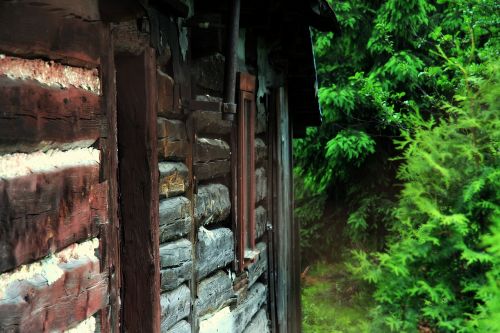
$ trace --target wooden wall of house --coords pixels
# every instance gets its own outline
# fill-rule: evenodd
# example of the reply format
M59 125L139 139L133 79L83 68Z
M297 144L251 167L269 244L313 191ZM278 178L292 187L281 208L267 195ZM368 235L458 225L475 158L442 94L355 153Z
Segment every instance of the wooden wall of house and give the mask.
M113 52L108 25L100 22L97 0L80 2L42 1L35 3L24 1L0 3L0 332L59 332L75 328L82 332L105 331L119 331L119 294L120 280L118 227L116 197L116 143Z

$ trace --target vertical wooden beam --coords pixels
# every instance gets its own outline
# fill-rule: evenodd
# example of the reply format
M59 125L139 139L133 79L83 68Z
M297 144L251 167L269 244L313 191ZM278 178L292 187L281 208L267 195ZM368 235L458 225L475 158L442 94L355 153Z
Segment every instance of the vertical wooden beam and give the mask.
M160 332L160 295L158 193L157 123L156 66L154 49L147 48L139 56L125 55L116 58L117 80L118 134L120 171L121 213L123 234L122 257L123 287L122 291L123 309L123 330L129 332Z
M102 332L120 332L120 295L121 279L120 256L120 226L118 214L118 178L117 131L116 96L114 54L111 30L109 24L104 26L102 31L103 35L102 39L103 43L101 59L100 75L103 95L101 104L102 110L105 110L106 118L104 130L101 136L100 144L102 165L101 170L101 181L108 181L108 213L109 219L108 223L101 226L101 241L100 245L101 259L101 270L108 270L109 278L109 306L102 310L100 319Z

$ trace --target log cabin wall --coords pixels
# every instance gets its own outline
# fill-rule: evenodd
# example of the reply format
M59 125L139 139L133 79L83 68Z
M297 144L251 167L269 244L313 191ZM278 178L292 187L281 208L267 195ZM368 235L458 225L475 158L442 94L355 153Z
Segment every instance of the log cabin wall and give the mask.
M87 332L101 330L106 332L119 330L119 293L120 283L119 250L119 228L117 216L116 155L116 121L113 52L109 27L100 20L97 1L88 0L76 3L60 1L42 1L37 4L25 1L0 3L0 332L31 332L77 330Z

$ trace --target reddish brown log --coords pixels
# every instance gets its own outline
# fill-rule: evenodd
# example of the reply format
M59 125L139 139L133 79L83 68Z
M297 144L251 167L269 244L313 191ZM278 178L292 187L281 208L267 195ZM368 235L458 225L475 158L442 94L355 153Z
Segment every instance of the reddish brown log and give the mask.
M0 299L0 332L45 332L62 331L89 317L107 305L107 275L99 272L99 262L85 258L58 265L64 272L64 276L60 278L49 286L43 277L38 277L28 280L21 280L13 283L7 289L4 297Z
M50 6L44 6L31 2L20 3L1 1L0 6L0 20L1 24L0 35L0 52L26 57L41 57L59 61L68 64L90 68L98 65L100 61L100 54L102 47L101 22L91 22L69 15L63 10L56 10Z
M32 151L38 148L43 140L44 149L48 146L55 148L64 146L68 147L75 141L85 141L80 145L89 146L99 137L102 124L102 116L100 108L100 97L92 93L77 88L61 89L44 87L34 81L13 80L2 76L0 80L0 129L0 152L8 149L12 151Z
M205 162L195 163L193 166L194 173L196 176L197 180L206 180L224 176L229 175L230 171L230 160L218 160L216 161Z
M157 133L159 139L166 138L172 140L186 140L187 136L186 135L186 127L184 122L177 120L171 120L163 118L157 118Z
M174 95L178 99L180 98L178 89L175 89L174 81L171 77L164 73L158 70L157 73L158 104L158 115L166 117L178 118L182 116L182 109L178 107L179 105L178 101L174 101Z
M44 174L35 174L7 180L0 180L0 250L0 272L4 271L47 255L50 251L54 251L86 238L97 235L99 224L106 223L107 211L107 183L99 183L99 166L88 166L88 167L70 168L56 172Z
M222 112L204 111L194 111L192 114L194 121L195 130L198 135L203 134L211 134L228 136L231 131L231 122L222 119Z

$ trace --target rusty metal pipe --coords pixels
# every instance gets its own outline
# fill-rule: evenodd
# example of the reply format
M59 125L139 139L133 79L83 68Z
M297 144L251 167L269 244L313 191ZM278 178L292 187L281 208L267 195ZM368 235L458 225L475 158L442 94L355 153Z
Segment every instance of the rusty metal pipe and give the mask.
M237 53L237 45L239 34L240 8L240 0L233 0L231 5L230 18L230 23L228 27L227 43L226 45L227 49L225 57L225 66L224 89L224 101L225 105L223 114L223 118L229 120L233 120L236 112L235 94L236 84L237 58L236 51Z

